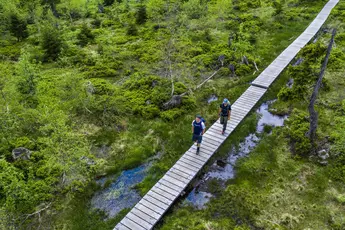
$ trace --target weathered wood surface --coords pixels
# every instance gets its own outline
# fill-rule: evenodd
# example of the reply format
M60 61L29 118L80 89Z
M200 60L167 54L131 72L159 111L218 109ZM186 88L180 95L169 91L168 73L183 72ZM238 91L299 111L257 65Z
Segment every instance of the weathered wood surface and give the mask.
M310 40L318 31L326 20L332 9L337 4L339 0L330 0L324 7L315 19L303 33L273 61L252 83L252 85L233 103L232 107L231 118L227 125L227 129L224 135L221 135L222 128L219 119L211 126L208 128L203 137L200 153L196 156L196 146L191 146L174 165L151 189L115 227L116 230L151 230L178 197L181 195L188 185L227 138L235 129L263 96L268 88L295 56Z

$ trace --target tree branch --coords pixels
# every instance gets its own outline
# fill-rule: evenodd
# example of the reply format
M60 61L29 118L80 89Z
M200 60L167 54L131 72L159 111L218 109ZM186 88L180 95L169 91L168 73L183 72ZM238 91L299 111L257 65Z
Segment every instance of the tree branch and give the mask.
M331 52L332 46L334 42L334 38L336 33L336 29L333 29L332 35L323 64L320 72L319 77L313 91L308 108L310 115L310 122L309 135L310 141L313 148L315 145L316 134L318 118L318 114L314 107L317 97L320 86L321 88L323 76L326 69L329 57Z

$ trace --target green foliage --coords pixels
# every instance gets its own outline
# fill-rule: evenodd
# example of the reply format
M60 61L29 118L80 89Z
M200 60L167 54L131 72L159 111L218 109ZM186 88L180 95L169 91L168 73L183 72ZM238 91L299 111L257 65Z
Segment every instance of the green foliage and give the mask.
M103 3L105 6L110 6L116 1L114 0L104 0Z
M302 111L296 109L292 113L290 117L286 122L287 130L287 134L288 134L291 141L292 151L296 154L302 156L306 156L310 153L311 149L311 145L307 133L309 130L309 125L308 114Z
M29 35L27 29L27 22L23 19L20 18L17 14L13 13L12 13L10 17L10 27L9 29L12 34L12 35L16 37L18 41L20 41L28 37Z
M47 62L52 61L56 61L62 48L62 40L61 40L59 31L56 28L49 26L43 29L41 36L41 46L44 51L44 61Z
M7 60L14 61L18 61L19 58L21 53L21 47L17 44L12 45L8 44L9 45L1 45L0 50L0 60Z
M288 87L283 87L279 92L277 96L278 96L278 99L282 101L286 101L293 100L294 98L294 94L292 89Z
M273 6L275 9L275 10L274 14L277 15L281 14L283 11L283 5L279 0L275 0L274 2L273 0Z
M22 99L21 102L25 104L29 107L35 107L37 104L37 98L36 94L37 88L37 83L39 79L39 74L38 67L36 64L30 63L29 56L27 53L24 53L20 60L18 67L18 73L19 77L18 79L17 86L18 92L22 95Z
M133 36L137 36L138 34L138 30L135 24L130 23L128 26L127 31L127 35Z
M0 3L0 31L3 37L0 47L1 56L0 93L0 153L1 157L0 204L0 220L4 213L9 213L7 220L26 225L16 228L71 229L111 229L128 210L124 210L115 218L104 221L106 213L89 211L88 203L93 193L98 188L93 182L95 174L113 173L142 164L149 157L161 151L161 159L154 162L147 178L138 188L143 192L151 187L190 145L190 125L195 113L202 113L210 124L218 118L216 114L218 102L207 104L205 99L214 94L221 97L237 98L254 78L254 59L261 70L280 51L287 45L288 39L299 34L317 11L319 6L300 7L299 3L280 1L285 12L272 19L272 3L268 1L232 1L228 0L212 1L165 1L159 0L137 1L85 1L76 0L22 1L11 0ZM272 210L270 206L264 206L269 198L262 190L270 187L270 174L287 176L284 172L295 172L293 167L275 171L275 147L282 146L284 140L280 138L280 142L268 141L260 149L264 156L254 159L260 163L243 163L242 175L250 175L242 181L237 181L233 191L227 193L235 196L228 202L229 197L219 199L228 207L219 208L225 212L221 217L215 212L185 209L177 219L173 214L164 224L164 229L247 229L252 226L269 229L269 224L258 221L258 210ZM166 76L170 73L174 82L174 94L178 95L192 89L220 66L217 58L225 54L224 68L201 89L183 97L181 105L169 110L163 110L161 106L171 98L171 81ZM18 14L18 19L27 19L30 37L19 43L9 34L10 13ZM238 143L240 138L255 130L256 116L250 116L231 138L231 144ZM20 146L30 149L32 153L30 161L12 160L12 149ZM294 227L299 215L291 211L275 220L285 228ZM318 175L308 181L313 189L323 195L327 184L324 177ZM52 206L41 215L41 223L35 215L25 221L21 217L40 209L50 202ZM330 59L330 66L341 65L343 58L340 50ZM239 78L229 79L227 66L232 63ZM212 189L221 196L221 190L214 180ZM248 56L250 65L242 64L243 55ZM305 197L315 198L317 193L308 192ZM308 66L315 71L318 60ZM315 46L311 52L318 53L321 49ZM24 46L23 55L18 63L20 51ZM341 226L341 222L334 221L333 226ZM238 211L232 209L228 204L234 204ZM33 60L45 62L42 66ZM92 23L92 32L87 26ZM272 220L262 215L263 220Z
M140 6L137 11L136 16L136 22L139 26L140 25L144 24L147 20L147 15L146 8L143 4L143 6Z
M84 46L88 44L88 43L93 41L94 40L94 36L91 31L87 24L83 24L80 31L77 36L78 40L79 40L78 44L83 47Z

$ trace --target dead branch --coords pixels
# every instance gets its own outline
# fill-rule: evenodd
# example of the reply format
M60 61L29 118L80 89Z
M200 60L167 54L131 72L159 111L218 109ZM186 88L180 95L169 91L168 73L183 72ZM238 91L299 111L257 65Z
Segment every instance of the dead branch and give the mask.
M214 73L201 83L195 87L197 88L194 89L194 91L200 88L201 87L213 77L217 74L219 70L216 70ZM181 97L186 95L190 92L188 91L186 92L185 92L180 95Z
M332 33L332 35L323 64L320 72L319 77L313 91L308 108L310 115L310 120L309 137L312 145L314 148L315 144L316 134L318 118L318 114L314 107L314 105L316 101L319 89L321 87L322 83L323 76L326 69L329 57L331 52L332 46L334 42L334 38L336 33L336 29L334 29Z
M253 61L254 66L256 70L256 71L260 71L259 70L255 61Z
M51 202L43 208L33 213L25 215L26 216L24 220L22 221L21 225L29 218L33 216L38 215L38 219L39 223L38 229L40 228L41 224L41 213L47 209L51 206Z

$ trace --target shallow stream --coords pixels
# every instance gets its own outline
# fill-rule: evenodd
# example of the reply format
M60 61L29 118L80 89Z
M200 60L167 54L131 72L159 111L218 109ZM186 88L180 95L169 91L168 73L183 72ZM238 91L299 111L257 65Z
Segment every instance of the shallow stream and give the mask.
M249 134L238 147L234 146L229 152L227 158L223 159L217 159L210 167L208 172L204 174L202 178L191 192L186 196L186 203L191 204L195 207L200 209L204 207L205 205L213 195L208 185L210 180L216 179L218 184L225 188L225 183L228 179L232 179L235 175L234 166L238 159L247 156L260 140L260 135L264 130L264 125L277 126L282 126L287 116L278 116L271 114L268 110L268 106L272 101L264 103L255 111L261 116L257 124L256 133ZM104 189L96 192L91 201L92 208L102 210L107 214L109 218L116 216L122 209L132 207L142 198L134 188L134 186L141 182L144 179L151 164L147 163L136 168L123 171L117 179ZM103 186L108 178L102 178L96 182ZM216 100L216 96L213 95L209 100L211 101Z
M200 181L196 183L196 185L190 193L186 197L185 203L189 205L190 204L196 208L200 209L204 208L206 203L213 197L212 190L209 185L212 184L212 180L217 182L217 184L224 188L227 180L234 178L235 174L234 167L238 159L247 156L255 146L259 143L260 139L260 135L264 130L265 125L267 125L275 127L279 126L283 126L285 120L288 116L278 116L273 114L268 111L269 104L275 101L269 101L264 103L257 109L256 113L259 114L260 118L258 121L256 129L256 133L252 133L247 136L244 141L240 143L239 147L233 146L230 150L226 158L220 159L216 159L213 163L209 168L208 172L205 173Z

